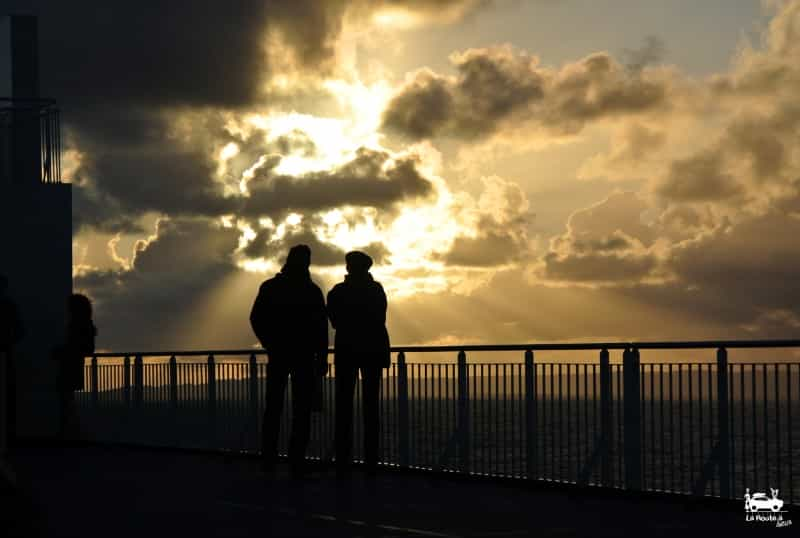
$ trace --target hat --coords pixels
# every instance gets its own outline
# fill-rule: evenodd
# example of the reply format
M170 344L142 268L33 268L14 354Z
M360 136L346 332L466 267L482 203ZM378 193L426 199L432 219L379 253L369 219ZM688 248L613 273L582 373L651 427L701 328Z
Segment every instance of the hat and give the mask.
M285 262L285 267L295 269L306 269L310 266L311 250L306 244L299 244L294 246L290 249Z
M360 251L352 251L346 254L345 258L347 266L351 272L359 273L368 271L372 265L373 261L371 257L365 253Z

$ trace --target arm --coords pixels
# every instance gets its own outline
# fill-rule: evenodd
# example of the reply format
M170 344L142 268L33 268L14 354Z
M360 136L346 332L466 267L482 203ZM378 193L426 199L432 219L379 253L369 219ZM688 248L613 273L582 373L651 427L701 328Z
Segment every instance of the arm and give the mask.
M263 283L260 288L251 310L250 317L251 328L261 344L264 348L268 338L265 325L267 324L266 313L266 293L265 286Z
M336 286L328 293L327 300L327 315L329 319L334 330L338 329L337 328L338 323L338 313L339 311L337 299L338 293Z

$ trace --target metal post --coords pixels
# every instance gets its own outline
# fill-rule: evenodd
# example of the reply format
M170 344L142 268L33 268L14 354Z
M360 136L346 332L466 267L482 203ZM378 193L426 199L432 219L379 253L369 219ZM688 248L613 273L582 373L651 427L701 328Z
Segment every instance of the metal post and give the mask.
M124 400L126 409L130 408L131 398L131 386L130 363L130 357L126 355L123 361L123 378L124 388L123 386Z
M258 404L259 400L258 396L258 367L255 353L250 355L249 362L249 407L251 430L253 432L252 439L252 446L256 451L258 448Z
M408 467L410 460L410 439L409 416L408 386L407 366L404 351L398 352L397 371L397 383L398 413L398 419L399 463L401 467Z
M601 429L600 433L601 445L601 482L603 486L611 486L612 478L613 474L612 469L612 459L610 456L610 451L613 430L611 418L612 409L611 392L611 375L610 368L609 353L607 349L603 349L600 353L600 380L601 402Z
M141 408L143 402L144 382L144 377L143 360L141 354L135 355L134 364L134 404L136 408Z
M461 470L468 473L470 470L470 449L469 442L470 438L469 417L468 373L465 353L463 350L458 352L458 404L459 462L461 466Z
M208 356L207 365L207 392L209 411L211 415L215 414L217 401L216 380L216 365L214 356L212 354Z
M172 409L176 409L178 404L178 377L176 356L171 356L168 364L169 376L169 381L170 401Z
M624 412L624 452L625 488L631 490L641 490L642 472L640 403L640 381L639 354L636 348L625 349L623 357L624 392L623 396Z
M526 439L527 478L535 480L538 476L537 462L538 464L537 443L537 415L535 385L534 354L532 350L526 350L525 355L525 383Z
M723 498L731 498L730 463L730 442L729 419L728 376L728 369L727 352L725 348L719 348L717 351L717 368L718 402L719 448L719 458L718 463L720 486L720 496Z
M96 356L92 356L91 363L90 372L91 376L90 380L91 386L91 393L92 401L95 407L98 405L99 399L99 376L97 358Z

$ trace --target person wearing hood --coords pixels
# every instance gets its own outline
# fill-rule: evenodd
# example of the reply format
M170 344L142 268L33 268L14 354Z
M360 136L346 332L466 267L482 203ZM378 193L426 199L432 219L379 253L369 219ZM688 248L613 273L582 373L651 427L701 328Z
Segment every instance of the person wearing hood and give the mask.
M262 432L262 448L263 468L267 473L273 470L277 457L279 430L286 386L290 375L292 384L292 421L289 448L289 459L293 477L301 477L304 473L305 455L310 436L314 376L324 375L327 371L328 326L323 293L311 279L309 271L312 250L305 244L291 247L281 272L262 283L251 311L250 320L253 331L268 354L266 400Z
M351 458L353 427L353 398L356 381L360 370L362 381L362 404L364 424L364 456L368 475L375 473L379 457L379 400L382 369L390 366L390 345L386 325L387 298L380 283L374 280L369 270L373 261L365 252L353 251L345 255L347 273L344 281L336 285L329 293L327 298L328 316L335 331L334 358L336 385L335 389L336 397L335 436L337 471L340 476L348 476Z

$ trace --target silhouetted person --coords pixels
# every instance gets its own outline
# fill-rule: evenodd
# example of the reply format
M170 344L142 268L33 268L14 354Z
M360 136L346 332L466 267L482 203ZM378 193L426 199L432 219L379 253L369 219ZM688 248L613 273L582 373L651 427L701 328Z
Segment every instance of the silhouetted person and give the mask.
M386 295L380 283L375 281L369 271L373 260L364 252L352 251L345 256L347 273L344 282L338 284L329 292L327 300L328 314L335 331L336 410L335 433L337 472L340 476L348 476L351 458L353 423L353 398L356 380L360 369L362 380L362 403L364 423L364 454L368 474L374 474L378 461L379 420L379 398L382 368L388 368L390 363L389 338L385 325L387 305Z
M95 349L95 339L97 331L92 319L92 308L90 300L83 294L73 294L68 297L67 306L67 320L65 342L54 350L53 358L58 361L56 382L59 395L59 437L66 437L72 429L77 429L77 416L74 399L74 391L84 389L84 361L85 357L93 354Z
M310 434L312 395L315 375L324 375L327 367L328 330L323 293L310 277L309 270L311 251L307 245L296 245L290 249L281 272L261 285L250 315L251 326L268 355L266 401L262 432L263 469L267 472L273 471L277 453L278 436L287 380L290 375L292 380L292 422L289 451L292 474L297 477L303 475L305 454Z
M23 337L23 326L17 306L8 294L8 278L4 275L0 275L0 352L1 360L5 360L5 386L0 389L4 393L6 413L6 435L9 449L13 447L16 434L16 370L14 356L14 347Z

